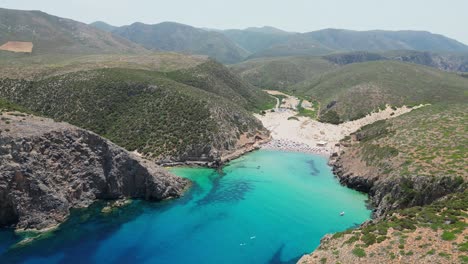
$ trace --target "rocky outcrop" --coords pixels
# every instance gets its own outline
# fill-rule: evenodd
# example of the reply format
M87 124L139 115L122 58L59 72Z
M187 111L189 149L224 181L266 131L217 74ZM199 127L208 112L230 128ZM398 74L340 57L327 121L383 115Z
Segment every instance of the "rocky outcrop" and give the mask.
M461 177L441 176L419 176L383 177L376 175L373 177L357 175L349 171L347 167L343 163L341 158L337 158L335 161L331 162L333 172L338 178L341 184L353 189L369 194L371 204L374 209L374 217L378 218L392 210L417 206L421 206L429 204L451 193L465 191L466 185Z
M395 177L378 181L373 186L370 190L369 194L372 200L373 205L375 208L374 215L377 217L383 216L388 212L392 210L427 205L449 194L459 192L463 192L466 188L462 178L458 177L440 176L442 177L432 176L410 176L406 177Z
M464 72L468 72L468 56L461 54L439 54L427 52L409 51L408 52L401 54L390 56L389 59L418 64L436 68L443 71Z
M53 120L19 114L2 114L0 119L0 226L14 226L19 229L44 229L52 227L64 221L69 214L70 208L87 207L97 199L134 198L152 200L161 200L180 196L188 184L187 180L171 175L163 169L128 152L107 140L91 132L63 123L54 122Z

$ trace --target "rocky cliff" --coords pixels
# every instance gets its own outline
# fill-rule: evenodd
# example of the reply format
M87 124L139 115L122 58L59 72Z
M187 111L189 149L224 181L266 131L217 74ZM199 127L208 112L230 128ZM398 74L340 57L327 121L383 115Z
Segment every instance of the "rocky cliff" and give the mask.
M0 226L14 226L19 229L45 229L59 224L67 218L70 208L86 207L98 199L134 198L152 200L161 200L180 196L187 185L188 181L170 174L161 168L130 153L96 134L65 123L59 123L49 119L14 113L3 113L0 118Z
M374 209L373 216L378 218L393 210L417 206L422 206L430 204L440 198L452 193L463 192L466 187L462 178L453 176L445 176L437 177L416 175L401 177L390 177L388 178L375 176L371 177L355 174L344 164L342 159L338 158L333 164L333 172L339 178L340 183L348 187L359 191L368 193L370 198L370 203Z

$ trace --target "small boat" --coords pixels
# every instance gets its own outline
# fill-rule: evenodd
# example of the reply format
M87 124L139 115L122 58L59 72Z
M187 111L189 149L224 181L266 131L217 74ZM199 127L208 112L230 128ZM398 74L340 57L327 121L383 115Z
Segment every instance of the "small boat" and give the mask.
M251 240L256 238L256 236L251 236L250 238Z
M340 213L340 216L344 216L345 214L344 210L343 212Z

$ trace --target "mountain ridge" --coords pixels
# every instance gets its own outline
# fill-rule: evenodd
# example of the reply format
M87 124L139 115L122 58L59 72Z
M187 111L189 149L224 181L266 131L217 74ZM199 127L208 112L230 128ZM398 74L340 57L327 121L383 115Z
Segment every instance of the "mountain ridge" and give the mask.
M141 46L128 40L97 29L84 23L65 18L54 16L41 11L31 11L13 10L0 8L0 43L5 43L9 41L21 41L32 42L34 46L32 53L33 55L44 54L82 54L125 53L133 54L144 53L148 51ZM2 54L7 52L0 52Z

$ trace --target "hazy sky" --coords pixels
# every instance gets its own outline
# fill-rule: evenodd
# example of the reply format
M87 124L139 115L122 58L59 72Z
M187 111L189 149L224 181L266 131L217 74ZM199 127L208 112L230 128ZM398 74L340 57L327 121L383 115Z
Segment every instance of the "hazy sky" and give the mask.
M291 31L302 32L311 31L326 28L339 28L359 30L379 29L396 30L408 29L417 30L425 30L445 35L468 44L468 0L315 0L232 0L228 1L216 0L0 0L0 7L29 10L40 10L55 15L69 18L88 23L98 20L104 21L114 25L121 25L130 24L137 21L153 24L165 21L174 21L198 27L220 28L221 29L268 25Z

